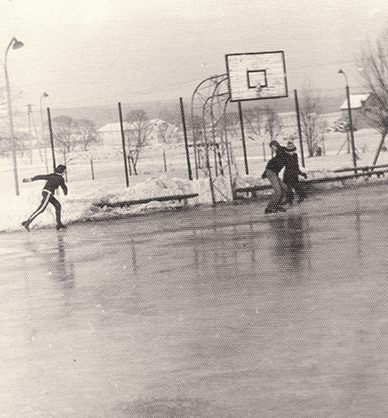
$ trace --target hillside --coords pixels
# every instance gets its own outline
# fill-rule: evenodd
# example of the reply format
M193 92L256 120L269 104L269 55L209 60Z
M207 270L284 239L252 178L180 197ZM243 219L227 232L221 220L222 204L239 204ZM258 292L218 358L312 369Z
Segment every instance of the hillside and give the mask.
M102 106L56 109L54 108L50 109L52 117L66 115L76 119L90 119L99 127L106 125L107 123L118 122L119 120L118 104L113 104L110 106ZM141 108L145 110L151 119L159 117L166 113L171 113L180 115L179 104L179 98L175 101L165 101L137 103L122 103L121 105L124 119L129 111L134 109ZM344 96L337 96L335 97L322 97L321 101L324 114L338 112L344 100ZM278 113L287 113L295 110L295 103L293 94L289 98L275 99L270 102L275 106ZM243 103L243 110L250 107L267 105L266 101L248 101ZM186 116L190 113L191 98L185 98L184 101ZM228 112L237 112L237 103L229 103Z

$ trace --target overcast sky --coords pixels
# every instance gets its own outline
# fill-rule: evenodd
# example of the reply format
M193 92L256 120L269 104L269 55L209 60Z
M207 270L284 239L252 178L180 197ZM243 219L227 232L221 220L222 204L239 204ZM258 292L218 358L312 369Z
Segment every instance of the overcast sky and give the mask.
M369 38L373 40L388 24L388 0L382 0L0 0L0 59L4 62L4 53L13 35L26 45L21 49L8 51L8 67L13 93L23 92L18 103L25 105L29 103L38 105L43 91L50 95L44 101L45 105L52 107L73 107L149 101L190 97L197 85L208 76L226 73L225 55L234 53L274 51L284 50L289 92L302 88L304 84L310 83L327 95L337 95L344 87L344 78L337 72L341 67L348 76L352 92L362 90L357 78L357 67L354 59L363 41ZM5 85L2 73L0 86Z

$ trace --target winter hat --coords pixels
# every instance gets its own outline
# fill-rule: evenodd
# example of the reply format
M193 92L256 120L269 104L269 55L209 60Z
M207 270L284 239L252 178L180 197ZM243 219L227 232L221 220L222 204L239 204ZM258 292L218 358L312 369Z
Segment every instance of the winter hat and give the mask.
M61 164L57 166L55 170L55 173L57 173L61 174L67 169L66 166L65 166Z
M288 141L286 148L286 150L292 152L292 151L296 151L297 148L296 147L292 141Z

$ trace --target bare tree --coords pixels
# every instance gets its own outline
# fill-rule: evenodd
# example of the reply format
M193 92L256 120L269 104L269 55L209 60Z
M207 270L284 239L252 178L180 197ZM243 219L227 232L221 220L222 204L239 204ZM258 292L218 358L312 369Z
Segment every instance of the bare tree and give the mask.
M161 120L178 127L181 125L182 121L179 105L174 104L168 107L166 105L160 109L159 110L157 114L157 117Z
M10 138L8 132L4 132L0 129L0 155L3 156L7 156L11 153L12 149L12 143ZM24 134L16 134L15 137L16 151L19 152L22 157L24 156L26 150L26 146L27 142L29 139L28 135Z
M374 42L368 41L361 51L358 61L362 71L360 71L366 89L371 95L364 109L365 115L368 118L370 125L380 132L381 136L381 141L373 165L376 163L380 150L383 145L388 132L388 29L385 29L375 40Z
M265 110L257 106L245 110L244 115L244 121L247 127L248 131L257 136L261 136L264 125L265 119Z
M265 109L265 116L266 114L264 128L266 134L268 134L270 141L275 140L281 133L283 129L282 120L278 113L273 105L268 105Z
M99 138L98 132L95 124L92 120L82 119L77 121L78 131L79 135L79 139L78 141L82 144L84 151L87 151L90 145L94 144L98 144Z
M136 109L129 112L126 118L128 125L126 129L126 135L128 150L128 156L132 164L134 171L135 175L137 175L137 165L141 152L147 143L147 142L152 130L152 125L147 114L145 110L141 109Z
M203 117L195 114L192 117L187 119L187 130L192 131L193 137L193 142L194 140L196 144L203 142L204 138L203 139L203 134L205 123Z
M301 123L301 128L305 143L310 157L316 156L317 149L322 139L322 130L323 124L321 98L320 93L315 90L310 86L308 86L303 89L299 106L299 111Z
M221 115L215 126L215 133L223 142L227 138L229 138L229 133L233 137L235 137L239 134L237 129L239 120L236 113L231 112L229 113L225 113Z
M158 120L154 126L156 126L156 133L159 139L165 144L169 144L174 142L178 142L179 140L178 128L173 124L168 123L168 122Z
M77 121L68 116L59 116L53 118L52 121L53 136L56 142L64 151L66 153L73 151L79 140L78 125Z
M164 143L177 142L182 138L178 133L179 128L183 131L182 121L182 117L179 105L174 105L167 107L162 107L158 112L158 116L159 120L167 124L159 123L158 132Z

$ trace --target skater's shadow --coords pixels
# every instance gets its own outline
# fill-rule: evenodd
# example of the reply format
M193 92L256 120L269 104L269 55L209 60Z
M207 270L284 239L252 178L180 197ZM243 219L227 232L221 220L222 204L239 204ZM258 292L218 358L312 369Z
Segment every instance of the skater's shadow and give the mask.
M61 283L64 289L70 289L74 287L75 277L74 268L74 264L67 259L66 254L66 246L63 234L64 233L60 232L57 235L57 247L48 247L40 246L30 240L28 243L28 250L34 254L34 256L43 259L47 269L46 275L56 282Z
M66 252L64 238L62 234L58 232L58 255L57 262L53 264L53 269L55 274L53 279L63 283L64 287L70 288L74 288L74 263L67 261L66 256Z
M289 215L286 217L280 217L269 220L269 224L270 224L275 237L275 241L272 247L272 252L277 264L282 272L289 273L302 273L309 261L309 247L306 243L307 220L302 215Z

